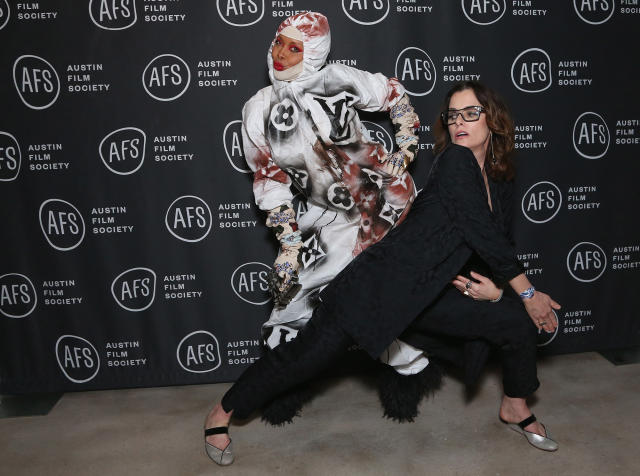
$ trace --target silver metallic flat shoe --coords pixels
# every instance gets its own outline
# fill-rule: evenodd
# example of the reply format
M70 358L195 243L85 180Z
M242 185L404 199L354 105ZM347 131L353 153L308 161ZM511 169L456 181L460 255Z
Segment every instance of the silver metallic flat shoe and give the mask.
M219 434L228 434L228 427L217 427L205 429L205 450L208 457L218 465L224 466L232 464L234 460L232 449L232 441L230 440L227 446L222 450L210 444L206 440L207 436Z
M531 416L516 424L510 423L499 417L501 422L505 424L511 429L525 436L527 440L532 446L545 451L556 451L559 446L557 442L553 440L547 428L541 423L547 436L543 436L535 433L524 430L524 428L537 420L533 413Z

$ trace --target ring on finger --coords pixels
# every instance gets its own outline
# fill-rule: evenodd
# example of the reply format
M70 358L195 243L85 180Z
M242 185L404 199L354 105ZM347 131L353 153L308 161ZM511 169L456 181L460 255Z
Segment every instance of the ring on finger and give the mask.
M466 290L462 293L467 296L468 296L470 295L468 290Z
M472 286L472 281L469 280L465 285L465 288L468 290L470 290Z

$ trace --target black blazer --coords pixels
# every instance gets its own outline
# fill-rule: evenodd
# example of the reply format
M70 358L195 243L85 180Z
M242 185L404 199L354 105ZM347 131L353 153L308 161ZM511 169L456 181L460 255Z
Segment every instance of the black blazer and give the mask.
M510 239L511 203L512 183L489 180L493 211L489 208L485 184L477 162L470 149L452 144L436 157L424 189L418 196L404 222L389 233L383 240L367 249L354 259L322 292L320 309L333 314L342 328L372 357L377 358L442 291L467 262L475 251L489 267L495 279L500 282L508 281L522 272Z

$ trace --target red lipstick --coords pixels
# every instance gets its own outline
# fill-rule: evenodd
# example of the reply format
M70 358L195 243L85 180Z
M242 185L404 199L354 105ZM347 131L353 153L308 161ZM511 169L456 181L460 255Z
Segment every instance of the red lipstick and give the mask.
M273 65L275 70L281 71L285 69L283 65L282 64L278 62L274 62Z

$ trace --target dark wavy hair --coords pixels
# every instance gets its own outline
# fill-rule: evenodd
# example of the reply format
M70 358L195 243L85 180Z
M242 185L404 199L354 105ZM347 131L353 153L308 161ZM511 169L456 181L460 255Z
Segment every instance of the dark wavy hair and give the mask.
M514 150L514 125L508 108L500 96L492 89L476 81L464 81L456 84L448 91L437 119L434 125L435 146L433 151L437 154L442 151L451 141L447 126L442 119L442 114L448 110L451 98L455 93L469 89L473 91L481 106L485 107L486 121L487 125L492 134L491 142L488 147L485 163L485 169L490 177L496 180L511 180L515 174L515 166L512 158Z

